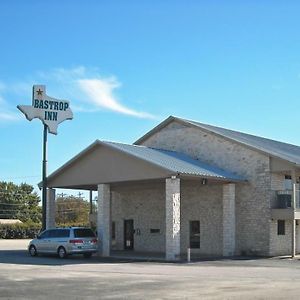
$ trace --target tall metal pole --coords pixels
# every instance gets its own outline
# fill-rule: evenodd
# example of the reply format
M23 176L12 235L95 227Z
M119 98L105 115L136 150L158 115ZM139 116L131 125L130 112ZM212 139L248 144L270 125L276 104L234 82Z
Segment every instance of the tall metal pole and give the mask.
M295 215L297 195L297 186L296 181L295 179L293 186L293 190L292 207L293 211L292 228L292 249L291 253L293 259L294 258L296 254L296 224Z
M47 201L47 129L48 131L47 125L44 124L43 139L43 157L42 176L43 185L42 192L42 230L44 230L46 229L46 225Z
M93 212L93 201L92 203L93 199L92 198L93 194L93 190L90 190L90 198L89 196L90 204L90 214L94 213Z

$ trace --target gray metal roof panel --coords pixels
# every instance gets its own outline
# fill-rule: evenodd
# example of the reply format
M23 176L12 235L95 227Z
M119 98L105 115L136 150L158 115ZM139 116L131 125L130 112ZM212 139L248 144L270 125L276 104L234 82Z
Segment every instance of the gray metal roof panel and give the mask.
M184 119L179 118L178 119L215 133L236 141L269 154L272 156L278 157L293 163L300 165L300 147L295 145L277 141L270 139L253 135L231 130L201 123Z
M246 180L239 176L207 164L198 160L196 160L184 154L172 151L151 148L143 146L124 144L113 142L102 141L99 143L102 143L124 152L169 170L177 174L196 176L211 177L230 180L241 181Z

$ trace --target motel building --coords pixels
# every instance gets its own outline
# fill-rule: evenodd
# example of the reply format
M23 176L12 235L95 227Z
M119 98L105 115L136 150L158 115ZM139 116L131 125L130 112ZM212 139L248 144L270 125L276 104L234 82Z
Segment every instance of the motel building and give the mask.
M261 256L294 255L300 252L300 216L299 201L300 147L235 131L170 116L131 145L97 140L53 173L48 176L47 228L55 227L55 190L60 188L67 189L78 189L98 192L97 229L99 240L99 251L101 256L110 256L114 253L140 253L151 258L154 254L169 260L178 260L185 257L189 247L192 255L209 257L241 255L257 255Z

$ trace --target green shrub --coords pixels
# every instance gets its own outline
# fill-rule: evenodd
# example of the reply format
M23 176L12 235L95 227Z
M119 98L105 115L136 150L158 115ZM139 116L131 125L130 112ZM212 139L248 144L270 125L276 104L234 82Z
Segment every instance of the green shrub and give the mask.
M0 227L0 238L3 239L20 239L35 238L37 235L41 230L41 224L37 223L27 222L29 223L11 224L1 224Z

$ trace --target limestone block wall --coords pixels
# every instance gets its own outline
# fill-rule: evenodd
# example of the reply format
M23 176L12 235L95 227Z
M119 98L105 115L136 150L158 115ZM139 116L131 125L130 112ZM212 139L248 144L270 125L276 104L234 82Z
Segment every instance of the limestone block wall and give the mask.
M135 229L140 231L140 235L134 234L134 249L137 251L165 252L165 232L166 228L165 193L165 182L156 184L148 184L140 186L136 185L129 185L126 187L114 187L112 194L112 208L111 212L112 218L116 225L116 243L113 248L121 251L124 247L124 219L133 219ZM189 245L189 220L200 220L200 249L192 252L207 255L222 255L222 232L223 228L222 195L222 184L201 185L200 181L187 181L181 180L180 215L180 252L185 254ZM150 233L150 228L155 229L160 229L160 233Z
M142 144L150 147L176 151L184 153L196 159L198 159L245 177L248 182L236 185L236 244L237 254L242 252L252 254L265 255L269 255L270 224L271 210L270 212L271 190L270 161L269 156L217 135L195 127L189 126L173 121L167 126L145 140Z
M290 220L286 220L285 223L285 235L278 235L277 232L277 220L272 220L271 223L270 245L270 255L272 256L285 255L289 255L291 254L292 244L292 221Z
M187 249L189 246L189 221L198 220L200 221L200 250L193 249L193 253L197 253L207 255L218 256L222 255L222 245L223 241L222 236L223 225L222 212L222 185L217 184L203 185L198 181L183 181L181 188L181 253L186 253Z
M178 260L180 257L180 252L181 252L180 248L181 242L180 238L181 234L181 180L178 178L167 178L165 188L166 193L165 194L166 199L165 200L165 222L166 228L165 232L166 248L166 260Z
M285 235L278 235L277 230L277 226L278 220L270 220L270 255L273 256L283 255L287 255L291 254L292 228L292 222L285 220ZM271 185L272 195L271 208L276 204L276 191L285 189L284 182L285 176L285 172L281 173L271 173Z
M236 229L235 226L235 184L231 183L232 184L224 184L223 187L223 197L222 201L223 205L223 256L231 256L235 255L235 241L236 243L235 234Z
M47 195L46 212L46 229L55 228L55 217L56 207L55 198L56 190L54 189L49 189L48 187L47 191Z
M138 186L140 185L129 184L127 187L114 187L112 194L112 208L111 213L113 222L115 222L116 230L116 242L115 249L120 250L124 250L124 219L134 219L134 227L136 231L134 235L134 250L138 251L165 252L165 184L164 183L151 184ZM159 229L160 233L151 233L149 229Z

